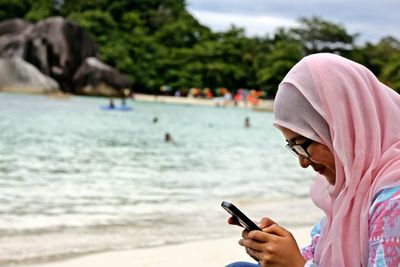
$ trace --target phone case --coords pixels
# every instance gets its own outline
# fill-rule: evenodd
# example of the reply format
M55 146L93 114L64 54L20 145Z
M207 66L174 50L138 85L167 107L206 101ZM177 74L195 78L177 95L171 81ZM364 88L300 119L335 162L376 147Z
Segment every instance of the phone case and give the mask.
M240 224L245 228L250 231L255 230L261 230L258 226L243 213L234 205L232 203L225 201L224 200L221 204L222 207L229 213L233 216L237 218Z

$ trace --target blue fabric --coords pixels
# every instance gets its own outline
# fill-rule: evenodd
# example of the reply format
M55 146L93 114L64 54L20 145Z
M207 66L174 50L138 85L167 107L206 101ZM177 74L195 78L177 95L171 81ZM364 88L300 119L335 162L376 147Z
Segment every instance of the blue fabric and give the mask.
M259 264L244 262L237 262L224 266L227 267L257 267L261 266Z

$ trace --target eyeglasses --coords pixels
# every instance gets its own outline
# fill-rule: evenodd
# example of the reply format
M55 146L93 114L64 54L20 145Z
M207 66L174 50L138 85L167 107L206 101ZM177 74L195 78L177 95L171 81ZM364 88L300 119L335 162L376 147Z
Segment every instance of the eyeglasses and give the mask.
M314 141L310 139L306 138L305 139L307 140L301 144L296 144L296 139L303 138L305 137L303 137L299 136L285 141L287 142L286 147L290 150L297 156L299 156L299 155L306 159L308 159L311 157L307 151L307 149Z

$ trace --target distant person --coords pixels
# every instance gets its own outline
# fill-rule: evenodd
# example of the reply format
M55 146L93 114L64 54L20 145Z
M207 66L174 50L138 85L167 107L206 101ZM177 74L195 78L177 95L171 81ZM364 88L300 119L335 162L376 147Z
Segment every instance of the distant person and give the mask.
M124 96L121 100L121 106L125 106L126 104L126 100Z
M223 97L223 106L227 106L232 100L232 95L229 91L225 93Z
M250 128L251 127L250 122L250 118L248 117L245 118L245 123L244 124L245 128Z
M274 102L274 126L282 133L286 148L296 156L296 160L301 168L311 167L315 172L315 180L310 190L310 197L324 215L315 225L311 231L311 243L300 250L292 233L266 216L260 220L259 227L263 230L243 231L239 243L257 263L232 263L228 267L268 267L272 266L287 267L300 266L317 267L345 267L400 266L400 95L380 81L372 72L362 65L334 54L321 53L306 56L291 69L280 84ZM234 217L228 219L229 224L238 224Z
M110 98L109 101L109 107L110 109L114 109L115 107L114 101L113 98Z
M153 123L157 123L158 121L158 117L154 117L152 121Z
M165 142L172 142L173 140L173 139L170 133L166 133L165 136Z

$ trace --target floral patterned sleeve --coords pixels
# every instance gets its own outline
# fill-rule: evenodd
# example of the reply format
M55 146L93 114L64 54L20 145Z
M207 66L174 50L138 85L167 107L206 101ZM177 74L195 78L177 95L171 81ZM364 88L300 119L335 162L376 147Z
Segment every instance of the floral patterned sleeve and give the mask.
M376 196L370 209L369 234L369 257L368 266L380 266L385 267L400 266L400 186L385 189L379 192Z
M381 267L396 267L400 266L400 185L395 187L384 189L377 193L374 199L369 212L369 252L368 267L378 266ZM302 253L307 261L304 267L317 267L317 264L313 262L314 254L324 222L324 218L314 226L311 232L311 245L302 248Z
M314 226L311 231L311 244L307 246L302 248L302 254L307 261L307 262L304 267L316 267L318 266L314 263L312 261L314 257L314 252L320 236L321 230L324 220L324 218L316 224Z

